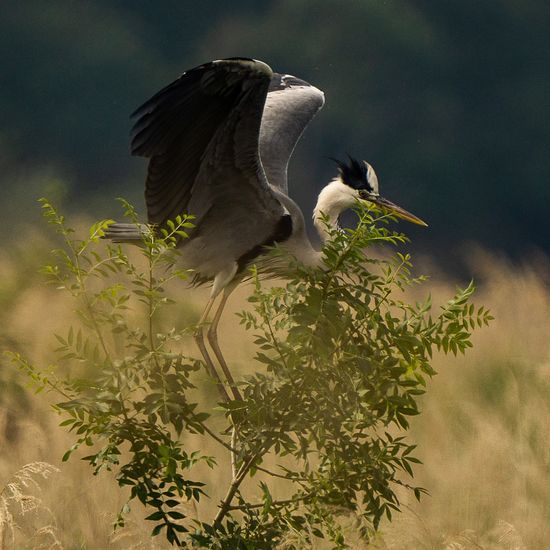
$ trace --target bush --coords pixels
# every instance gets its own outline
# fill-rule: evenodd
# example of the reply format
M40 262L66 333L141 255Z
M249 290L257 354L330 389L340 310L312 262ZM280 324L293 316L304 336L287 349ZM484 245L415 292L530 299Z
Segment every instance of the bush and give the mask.
M59 361L79 376L37 368L21 355L14 354L15 362L40 386L60 396L54 408L65 417L61 424L76 434L76 442L65 454L64 461L80 446L91 447L86 457L95 475L103 469L114 470L118 484L149 509L153 535L163 534L172 544L220 548L272 548L294 532L293 548L311 542L312 537L327 537L337 549L347 546L340 516L353 513L362 517L361 535L368 539L384 515L390 518L400 505L395 488L406 487L419 499L426 490L412 484L415 445L405 439L410 417L419 414L418 398L425 392L427 379L435 374L430 364L433 349L457 355L471 346L470 331L491 321L489 313L468 303L475 286L461 290L435 314L429 300L411 305L401 299L406 286L423 282L424 278L412 278L410 255L395 253L389 260L372 257L373 246L403 244L407 237L388 228L391 216L359 209L357 228L333 231L323 251L323 268L307 268L275 248L271 253L285 262L285 282L267 288L255 267L250 271L255 287L249 299L252 308L239 314L242 325L255 334L256 356L251 361L253 373L239 382L244 399L220 403L225 415L221 430L210 426L216 408L196 400L198 379L204 378L204 362L181 352L181 340L195 333L196 325L163 328L163 309L172 303L165 291L171 280L187 279L189 272L178 266L177 244L192 227L192 218L180 217L160 232L145 231L140 249L145 265L132 261L123 247L100 242L111 220L94 223L86 239L79 240L48 201L42 200L45 216L64 238L64 247L53 252L57 260L44 271L59 289L70 292L79 305L80 326L70 328L65 336L57 335ZM202 522L189 518L183 503L201 504L210 489L192 472L199 462L217 469L215 458L187 448L186 438L190 433L214 440L231 453L233 475L227 481L227 492L211 521ZM257 474L262 495L258 502L246 497L241 483ZM283 499L273 497L273 484L283 479L289 496ZM141 302L142 323L136 326L128 311L137 310L136 301ZM276 456L280 463L274 471L263 467L266 456ZM137 223L135 211L125 202L126 216ZM117 525L123 525L126 508L119 513Z

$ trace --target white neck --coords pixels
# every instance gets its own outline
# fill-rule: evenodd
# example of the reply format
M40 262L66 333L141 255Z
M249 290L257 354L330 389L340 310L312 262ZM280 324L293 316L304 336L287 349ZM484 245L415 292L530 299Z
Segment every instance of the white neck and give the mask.
M339 215L345 210L353 207L359 195L358 191L343 183L339 177L333 180L320 192L317 203L313 212L313 222L323 242L328 238L329 234L328 229L336 227ZM323 216L328 217L328 228L323 217Z

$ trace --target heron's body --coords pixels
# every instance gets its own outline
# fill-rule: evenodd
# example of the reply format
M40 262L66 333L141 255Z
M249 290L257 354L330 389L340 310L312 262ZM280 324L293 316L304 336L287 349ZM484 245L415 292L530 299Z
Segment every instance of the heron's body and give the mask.
M179 244L185 266L194 270L202 281L213 281L211 297L201 320L206 319L217 295L225 289L221 303L213 319L209 334L211 344L237 399L239 395L217 344L216 327L228 294L251 263L259 261L268 247L280 244L299 260L310 265L318 265L321 257L307 238L304 217L298 205L288 196L287 169L289 160L296 144L307 125L324 104L324 93L297 77L274 73L266 63L250 59L235 58L210 62L188 71L141 106L133 115L137 119L132 131L131 153L150 158L145 193L149 223L161 227L183 213L193 214L195 227ZM350 166L339 163L339 176L322 190L314 212L314 222L322 238L326 236L321 217L326 215L331 223L336 223L339 214L363 198L391 209L397 215L418 223L419 219L378 196L378 180L371 165L350 159ZM106 235L116 241L128 241L141 239L141 229L130 224L113 224ZM200 329L197 341L212 374L222 383L206 350ZM221 388L224 399L228 394Z

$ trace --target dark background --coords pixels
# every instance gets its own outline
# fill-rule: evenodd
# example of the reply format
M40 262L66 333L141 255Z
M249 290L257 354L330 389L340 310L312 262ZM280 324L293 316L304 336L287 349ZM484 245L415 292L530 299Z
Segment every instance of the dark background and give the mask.
M3 0L0 9L0 196L4 215L1 222L8 241L16 238L24 224L38 223L37 197L47 194L70 212L83 211L96 219L117 215L119 209L113 198L123 195L136 203L141 212L145 161L128 156L129 112L184 70L211 59L233 56L254 57L268 62L274 70L302 76L325 91L327 104L306 133L291 165L291 192L309 216L319 189L335 174L330 156L342 157L346 152L371 162L377 170L383 194L428 221L429 229L400 225L412 236L415 248L452 267L465 243L476 242L519 259L538 249L550 251L550 3L546 0L386 0L200 0L94 0Z

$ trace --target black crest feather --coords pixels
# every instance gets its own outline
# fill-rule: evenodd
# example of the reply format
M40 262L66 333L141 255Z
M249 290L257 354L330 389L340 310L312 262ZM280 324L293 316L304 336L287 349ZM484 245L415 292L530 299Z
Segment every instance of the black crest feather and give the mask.
M365 163L353 158L348 154L349 164L333 158L332 159L336 164L343 183L355 189L365 189L369 191L374 191L368 180L368 169Z

